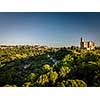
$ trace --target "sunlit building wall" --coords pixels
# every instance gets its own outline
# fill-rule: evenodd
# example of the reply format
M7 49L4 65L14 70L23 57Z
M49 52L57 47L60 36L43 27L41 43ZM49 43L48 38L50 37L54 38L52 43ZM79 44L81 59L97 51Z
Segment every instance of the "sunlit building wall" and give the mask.
M92 41L90 41L86 42L84 38L81 37L80 48L82 49L93 50L95 47L95 43Z

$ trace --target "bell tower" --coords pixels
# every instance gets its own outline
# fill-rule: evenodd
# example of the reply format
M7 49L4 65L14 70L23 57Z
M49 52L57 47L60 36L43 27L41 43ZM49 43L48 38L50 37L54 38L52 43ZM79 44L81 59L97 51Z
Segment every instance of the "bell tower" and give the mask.
M85 42L85 40L82 36L81 38L81 42Z
M85 39L82 37L81 36L80 47L81 49L85 49L84 48Z

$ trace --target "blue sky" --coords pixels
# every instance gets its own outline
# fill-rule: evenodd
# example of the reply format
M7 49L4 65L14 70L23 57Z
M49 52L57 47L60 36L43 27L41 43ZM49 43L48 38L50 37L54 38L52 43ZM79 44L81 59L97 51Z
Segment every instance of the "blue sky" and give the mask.
M72 45L79 46L80 42L80 38L81 36L85 37L87 41L91 40L95 41L96 45L100 45L100 13L70 13L66 12L58 13L45 13L41 12L35 13L37 12L29 13L11 13L7 12L9 13L0 13L0 44L14 45L19 44L25 44L36 45L34 44L53 46L70 46Z

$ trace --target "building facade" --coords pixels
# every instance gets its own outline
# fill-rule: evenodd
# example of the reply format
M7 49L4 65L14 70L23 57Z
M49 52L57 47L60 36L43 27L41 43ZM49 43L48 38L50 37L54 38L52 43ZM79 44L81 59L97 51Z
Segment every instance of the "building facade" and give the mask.
M82 49L93 50L95 47L95 43L92 41L90 41L86 42L84 38L81 37L80 48Z

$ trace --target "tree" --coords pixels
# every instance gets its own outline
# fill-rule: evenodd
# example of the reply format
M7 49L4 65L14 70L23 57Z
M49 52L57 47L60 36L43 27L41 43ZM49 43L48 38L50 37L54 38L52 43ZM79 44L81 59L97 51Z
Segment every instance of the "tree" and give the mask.
M59 72L60 77L65 78L63 77L67 76L68 73L69 75L70 69L69 67L61 67L60 71Z
M47 72L51 70L51 68L49 64L45 64L45 66L44 64L42 68L43 72Z
M93 81L93 85L97 87L100 87L100 71L99 70L95 71L96 75L95 74Z
M49 74L49 79L52 83L53 85L55 83L57 78L58 78L58 75L56 71L52 72L54 71L50 71Z
M67 79L69 80L65 81L64 80L60 83L58 83L58 86L60 87L64 86L62 87L87 87L87 84L82 80L77 80L79 79L73 80Z
M63 82L57 82L57 87L65 87L65 80L61 81Z
M35 73L32 73L28 75L25 79L26 82L34 82L34 81L36 77Z
M55 56L57 60L62 60L65 56L65 55L73 53L72 52L64 47L65 48L62 48L55 53L56 56Z
M4 67L5 65L6 64L1 64L1 61L0 64L0 68Z
M49 83L49 80L47 75L45 74L43 75L41 75L37 81L36 83L40 86L46 86L47 83Z
M26 87L32 87L32 83L30 82L26 82L21 86Z
M67 54L62 61L63 62L63 66L67 66L70 67L72 66L74 62L74 58L69 54Z

